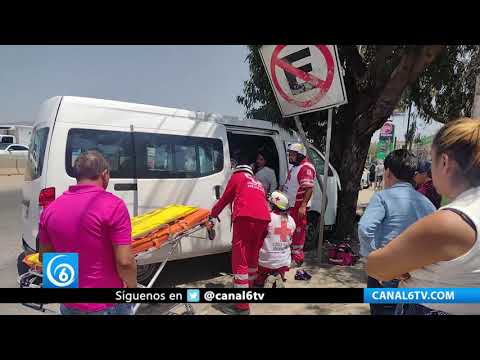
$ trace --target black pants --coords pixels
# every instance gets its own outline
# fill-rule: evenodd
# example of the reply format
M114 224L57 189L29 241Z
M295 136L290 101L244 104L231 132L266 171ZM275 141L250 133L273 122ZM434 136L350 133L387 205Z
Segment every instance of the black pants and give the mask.
M407 304L398 304L396 310L395 315L450 315L447 313L442 311L436 310L434 310L420 304L415 304L409 303Z
M397 304L370 304L370 310L372 315L394 315ZM375 279L371 277L368 277L367 282L367 288L397 288L399 282L398 280L394 280L383 282L383 285Z

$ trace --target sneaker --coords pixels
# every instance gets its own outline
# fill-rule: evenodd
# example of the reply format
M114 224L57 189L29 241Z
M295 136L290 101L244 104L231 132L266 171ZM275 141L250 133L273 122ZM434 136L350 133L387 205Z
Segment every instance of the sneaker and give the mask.
M276 282L276 276L273 275L269 275L266 279L264 284L264 288L273 288L273 287Z
M244 309L246 310L239 309L233 304L219 303L221 304L217 304L213 305L214 308L219 311L227 315L250 315L250 310L248 309Z
M296 279L294 280L310 280L312 276L309 273L302 269L303 270L297 270L297 271L294 278Z
M281 275L279 274L277 274L275 278L275 287L278 288L285 288L284 282Z

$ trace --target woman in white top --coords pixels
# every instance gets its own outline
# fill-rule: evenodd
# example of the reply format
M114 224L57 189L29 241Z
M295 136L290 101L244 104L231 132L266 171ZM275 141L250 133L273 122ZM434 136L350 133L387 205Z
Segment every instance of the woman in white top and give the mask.
M272 192L276 190L278 186L275 173L273 169L266 165L269 164L268 159L265 152L259 151L257 155L256 161L253 167L253 172L254 170L255 177L263 186L267 195Z
M480 119L471 119L463 118L445 125L434 137L431 153L432 161L432 176L434 185L439 193L453 201L434 213L418 221L383 248L373 252L368 256L366 268L369 275L381 281L401 279L400 287L411 287L415 288L440 287L450 288L461 287L480 287L480 240L479 236L480 222ZM424 304L405 304L397 306L397 314L480 314L480 304L454 304L426 303Z

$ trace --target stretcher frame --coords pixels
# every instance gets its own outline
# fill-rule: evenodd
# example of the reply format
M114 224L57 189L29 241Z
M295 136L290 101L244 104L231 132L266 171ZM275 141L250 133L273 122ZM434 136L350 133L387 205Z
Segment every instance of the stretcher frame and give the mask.
M192 236L192 235L205 227L207 230L207 235L210 240L213 240L215 236L215 231L213 228L209 229L206 225L211 220L207 219L207 220L204 219L192 227L175 234L170 234L167 240L160 246L146 250L135 255L135 260L140 260L145 257L149 257L153 253L163 250L167 246L171 246L170 250L165 258L160 264L154 275L146 286L137 283L137 287L142 288L152 288L155 282L165 267L170 258L178 246L181 240L185 237L199 238L204 239L204 237ZM18 283L21 288L40 288L41 281L43 278L43 274L34 267L31 267L27 272L19 276L17 280ZM193 307L190 303L179 303L177 304L172 304L165 312L159 315L178 315L172 311L181 306L184 306L186 310L184 314L187 315L195 315ZM51 313L59 315L59 313L45 307L45 304L29 303L21 303L25 306L37 311ZM142 303L137 303L133 306L132 315L136 314Z

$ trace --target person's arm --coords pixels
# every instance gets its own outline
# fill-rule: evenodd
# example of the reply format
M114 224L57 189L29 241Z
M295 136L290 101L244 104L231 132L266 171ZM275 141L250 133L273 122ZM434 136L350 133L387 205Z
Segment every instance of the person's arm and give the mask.
M382 222L385 216L385 206L381 198L378 194L374 194L370 200L368 205L358 224L358 235L360 244L361 254L363 256L367 256L369 252L375 250L375 234L378 227Z
M229 181L225 190L223 194L216 204L213 207L211 211L211 217L215 218L219 216L219 215L227 205L232 203L234 199L238 182L238 178L239 174L233 174Z
M289 214L289 219L290 227L292 231L291 236L289 238L289 245L292 245L293 239L293 234L295 233L296 229L296 224L292 217Z
M43 254L49 252L54 252L55 250L52 243L47 231L46 226L45 216L46 212L44 211L41 216L40 218L39 225L39 234L38 232L39 240L39 261L42 262L43 260Z
M131 235L132 231L131 226L131 222L127 208L123 201L118 204L111 217L109 223L109 233L113 247L118 275L124 282L128 288L137 288L137 268L135 259L131 247L132 240Z
M113 245L115 256L117 271L119 276L125 283L127 288L137 288L137 268L135 259L131 250L131 245Z
M401 234L384 247L371 253L368 257L366 267L368 275L382 281L386 281L401 277L405 274L440 261L448 261L456 258L464 254L474 245L476 236L475 231L458 215L450 211L439 211L421 219L409 227Z
M304 197L300 206L298 214L302 218L306 216L307 205L311 198L313 194L314 186L314 182L316 178L315 171L310 168L306 166L303 166L298 175L298 179L300 187L299 191L305 190Z

